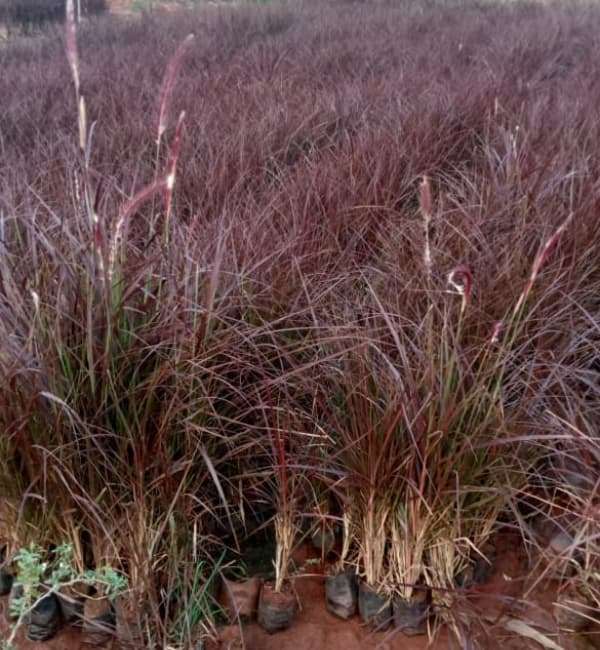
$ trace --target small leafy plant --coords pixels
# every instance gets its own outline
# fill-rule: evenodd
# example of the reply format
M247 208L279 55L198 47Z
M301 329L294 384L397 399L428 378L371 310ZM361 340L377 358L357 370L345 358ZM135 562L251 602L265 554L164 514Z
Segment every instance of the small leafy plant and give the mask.
M58 593L66 587L83 583L100 587L109 599L113 601L128 589L128 581L123 575L110 567L100 567L94 570L78 571L75 566L73 549L70 544L61 544L48 553L38 545L32 543L27 547L20 549L15 556L14 560L17 570L15 582L20 588L17 596L11 599L10 613L15 620L8 637L2 644L3 650L11 650L18 630L41 600L49 595Z

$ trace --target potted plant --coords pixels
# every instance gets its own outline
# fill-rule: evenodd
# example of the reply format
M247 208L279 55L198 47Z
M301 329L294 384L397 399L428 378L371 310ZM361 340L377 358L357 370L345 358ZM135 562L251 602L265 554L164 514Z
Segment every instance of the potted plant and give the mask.
M58 595L67 588L83 584L101 584L110 596L114 596L126 587L126 580L110 568L81 572L74 567L72 547L68 544L63 544L48 552L33 543L19 550L14 559L17 571L9 601L10 617L14 622L7 640L8 647L12 644L20 627L27 624L27 638L37 641L44 641L55 635L62 620L60 603Z
M335 465L331 474L334 478L335 489L341 492L347 518L345 538L346 546L350 543L350 519L357 547L358 583L358 610L364 622L379 630L386 629L392 618L392 612L387 573L388 519L391 513L389 493L394 491L398 471L402 464L401 403L395 384L373 352L363 341L363 333L352 351L343 350L341 368L334 368L323 399L325 426L329 430L333 448L329 458ZM346 579L350 595L352 587L350 574ZM352 601L348 598L349 609L344 613L349 614Z
M144 632L143 621L141 614L144 608L144 596L137 590L129 590L119 595L115 600L113 605L115 613L115 634L120 646L124 648L143 648L145 636Z
M368 498L366 510L362 515L360 558L363 569L362 579L359 583L358 604L359 612L363 622L380 631L387 629L392 619L392 610L391 599L385 584L385 562L387 537L386 532L389 509L386 503L378 503L374 498Z
M393 602L394 618L394 627L408 636L425 633L430 609L430 592L422 583L423 575L425 571L424 556L427 527L429 514L424 511L418 497L407 500L405 504L398 504L391 522L391 536L390 563L394 579L395 597Z
M295 441L291 439L291 427L281 427L279 423L279 409L276 413L277 420L275 426L269 426L270 436L270 461L274 467L273 479L270 484L275 495L276 513L273 520L276 546L274 563L275 577L274 582L265 582L261 590L258 605L258 622L269 634L288 628L292 623L297 611L297 597L289 580L290 562L294 545L298 532L297 498L301 474L297 471L290 471L290 459Z
M6 549L2 548L0 551L0 596L5 596L9 594L13 585L14 577L7 567Z
M346 560L350 549L351 539L351 517L349 508L343 513L343 542L339 560L334 564L330 573L326 576L325 583L326 605L329 612L342 619L349 619L356 613L358 602L358 587L355 567L347 564Z
M85 599L82 636L84 643L91 645L100 645L108 643L115 636L117 619L115 606L118 599L129 591L129 581L124 575L113 567L117 565L116 551L113 546L110 535L98 526L94 532L94 542L92 548L94 559L95 569L85 572L85 581L90 590Z
M221 588L220 601L230 621L242 621L246 622L254 619L257 613L258 601L261 588L261 579L257 576L253 576L249 577L239 573L237 574L230 574L230 577L222 576L221 583Z
M65 623L70 625L83 626L85 601L91 595L91 586L82 581L68 585L62 588L58 594L59 604L62 618Z
M5 497L0 497L0 596L4 596L9 594L13 585L14 577L8 566L10 561L16 534L17 524L17 515L18 509L12 501ZM0 453L4 453L4 450L0 449Z
M275 535L276 539L275 578L273 583L265 582L261 589L258 606L258 622L267 632L271 633L288 628L292 623L297 611L297 602L296 595L289 580L289 564L295 538L297 533L294 515L290 509L286 508L277 513L274 520Z
M84 643L91 645L101 645L107 643L114 636L116 620L114 604L119 597L127 591L127 581L122 574L111 567L105 566L93 571L85 572L84 581L91 586L91 591L86 598L84 608L83 635Z
M55 565L57 574L61 574L66 578L72 576L84 576L86 572L86 563L84 557L84 545L82 541L82 528L81 523L76 521L73 515L76 510L74 501L69 495L65 495L61 498L60 507L56 510L61 514L54 517L54 527L65 542L58 546L53 552ZM57 596L63 622L69 625L81 626L83 622L84 606L86 598L91 592L91 586L83 580L76 582L67 579L57 592Z
M113 553L118 556L128 575L128 586L110 598L115 619L115 635L120 646L124 648L146 648L147 628L152 619L150 615L150 595L155 589L154 575L152 569L152 558L156 537L152 532L152 510L145 498L140 498L136 495L129 506L116 521L117 526L128 533L122 540L118 550L112 549Z
M54 591L47 586L48 573L52 571L45 553L40 547L32 543L30 546L19 550L15 557L17 573L10 595L9 612L11 619L15 621L8 642L9 647L13 640L17 631L22 624L27 625L27 635L30 640L41 641L47 640L53 637L58 629L60 622L60 613L58 603ZM53 575L50 582L55 583Z

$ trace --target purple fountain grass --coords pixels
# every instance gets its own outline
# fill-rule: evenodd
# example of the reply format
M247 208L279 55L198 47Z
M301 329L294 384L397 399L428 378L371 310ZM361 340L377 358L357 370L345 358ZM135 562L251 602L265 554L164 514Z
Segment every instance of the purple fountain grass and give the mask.
M169 62L163 80L159 97L159 107L156 143L159 148L163 137L168 126L170 115L170 110L173 92L177 78L179 72L183 63L185 54L192 44L194 40L194 34L188 34L178 47L175 53Z
M428 277L431 275L432 263L432 259L430 237L430 231L433 208L433 203L429 178L426 176L423 178L419 188L419 196L420 208L423 221L424 237L425 241L423 259Z
M74 84L78 118L79 144L82 153L85 152L87 141L87 123L86 106L84 97L81 93L81 87L79 57L77 41L77 32L74 3L74 0L66 0L66 39L65 37L67 58L71 71L71 73Z
M541 269L557 245L564 231L568 228L574 217L574 213L571 213L560 225L556 230L545 242L535 258L532 267L531 272L525 287L519 297L515 305L512 316L514 318L518 316L520 311L531 292Z
M366 13L361 3L301 1L293 5L227 6L128 20L111 17L75 23L73 2L68 2L66 31L7 41L0 52L0 488L19 514L10 544L13 551L39 529L43 544L71 543L85 567L107 558L148 596L147 622L157 646L192 647L192 628L214 616L209 582L256 530L279 537L278 573L283 576L302 516L329 499L333 516L348 522L342 555L376 586L407 598L415 583L429 586L443 612L466 616L454 578L469 567L500 519L532 542L535 517L557 513L580 532L572 548L573 581L582 585L597 573L596 513L598 492L600 231L598 154L600 87L589 73L600 55L598 7L515 3L374 3ZM541 552L545 576L561 563Z
M182 112L179 117L174 138L173 143L170 149L169 162L168 160L164 197L165 221L165 228L168 228L172 205L174 188L176 179L176 172L177 162L180 154L182 133L185 117L185 112Z
M120 211L116 221L113 234L111 238L108 261L108 275L109 281L112 281L117 260L118 249L121 243L124 228L129 217L136 213L142 205L157 193L170 191L174 184L174 180L168 180L174 178L168 173L167 175L140 190L136 195L127 201Z

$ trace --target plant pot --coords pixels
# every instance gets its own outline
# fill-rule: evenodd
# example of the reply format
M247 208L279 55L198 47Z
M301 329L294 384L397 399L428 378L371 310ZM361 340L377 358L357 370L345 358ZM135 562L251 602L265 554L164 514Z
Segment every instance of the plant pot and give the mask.
M104 645L110 642L115 633L115 615L113 607L107 598L99 597L86 599L84 606L84 616L82 636L82 642L87 645L96 646Z
M61 619L60 607L58 600L54 594L48 594L38 601L30 613L26 616L27 630L27 638L32 641L45 641L54 637L60 625Z
M388 628L392 619L392 606L390 600L384 595L379 593L364 582L360 582L359 588L358 601L359 613L364 623L369 625L379 631L383 631Z
M0 596L5 596L9 594L11 590L14 579L14 576L5 569L0 569Z
M430 610L429 603L429 593L424 589L417 589L413 593L410 599L396 598L393 603L394 617L394 627L407 636L413 636L426 633L427 629L427 622Z
M66 624L73 625L82 625L84 617L84 607L86 598L90 592L90 586L84 583L79 584L63 588L57 595L63 620Z
M15 600L21 598L24 593L23 587L20 583L13 581L9 594L8 599L8 603L7 614L8 620L13 621L17 620L18 616L13 613L13 604Z
M220 602L225 610L230 621L235 621L239 619L243 621L250 621L256 617L258 603L261 587L261 580L257 577L253 577L246 580L240 581L234 581L223 578L220 597Z
M340 618L345 619L349 619L356 613L358 602L358 585L356 575L354 570L349 568L344 571L334 575L327 576L325 582L326 604L328 611Z
M335 535L331 526L327 524L317 525L311 535L311 542L313 547L321 552L322 556L325 557L333 550L335 543Z
M115 604L116 626L116 636L122 648L145 648L145 637L143 627L143 612L139 602L135 602L131 597L119 597Z
M275 592L274 587L269 584L264 584L260 593L258 608L258 622L261 627L270 634L286 629L290 626L295 616L297 609L297 602L294 594L289 587L285 588L280 592Z

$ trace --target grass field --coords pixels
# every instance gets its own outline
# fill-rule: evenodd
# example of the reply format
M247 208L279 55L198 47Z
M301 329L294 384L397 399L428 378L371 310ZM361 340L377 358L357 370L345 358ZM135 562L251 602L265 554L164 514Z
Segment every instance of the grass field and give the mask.
M108 565L125 575L146 627L146 647L190 647L192 637L212 631L216 610L210 598L220 571L240 550L275 536L275 577L279 588L289 580L289 552L315 525L345 530L342 563L358 567L361 578L378 593L411 601L415 587L428 589L439 621L450 623L465 643L469 626L454 599L456 584L496 529L509 526L540 549L534 530L543 517L571 540L558 559L545 553L552 573L598 608L600 354L600 82L595 70L600 54L600 7L592 3L305 2L217 8L128 20L104 17L81 23L77 33L59 27L0 47L0 536L8 558L32 541L46 548L67 543L79 569Z

